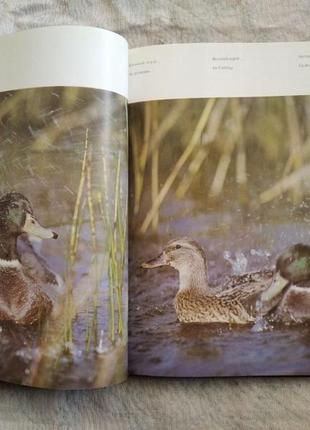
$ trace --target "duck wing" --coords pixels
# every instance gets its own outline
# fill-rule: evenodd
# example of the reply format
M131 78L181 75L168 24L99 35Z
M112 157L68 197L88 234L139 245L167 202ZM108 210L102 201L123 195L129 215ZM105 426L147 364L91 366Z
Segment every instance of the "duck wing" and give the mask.
M16 270L12 268L7 268L0 271L0 320L12 321L16 324L26 324L30 325L42 321L51 311L52 307L52 303L48 296L44 292L40 291L36 283L21 270Z
M257 298L264 290L268 288L273 278L274 274L273 270L266 270L264 271L260 271L248 273L240 275L235 275L229 278L229 279L224 285L222 291L217 295L220 297L224 297L239 300L241 303L246 302L251 302L255 303Z

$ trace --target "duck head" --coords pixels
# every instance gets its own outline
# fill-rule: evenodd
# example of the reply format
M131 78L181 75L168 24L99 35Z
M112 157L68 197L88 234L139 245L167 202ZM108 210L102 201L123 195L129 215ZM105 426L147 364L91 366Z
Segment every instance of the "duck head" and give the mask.
M150 269L163 266L171 266L179 272L180 280L180 285L179 289L182 290L190 288L206 289L208 287L207 276L207 262L206 255L202 247L194 240L187 238L180 238L169 242L158 256L142 264L141 268Z
M273 281L268 289L264 291L261 297L262 302L272 301L276 296L281 295L290 285L294 285L310 280L310 249L309 245L297 244L290 247L279 256L276 263L276 272Z
M32 207L28 199L22 194L15 192L11 192L4 195L0 198L0 258L6 260L17 259L16 244L17 237L23 233L31 234L43 239L51 238L55 239L59 236L56 233L49 229L42 227L34 215Z

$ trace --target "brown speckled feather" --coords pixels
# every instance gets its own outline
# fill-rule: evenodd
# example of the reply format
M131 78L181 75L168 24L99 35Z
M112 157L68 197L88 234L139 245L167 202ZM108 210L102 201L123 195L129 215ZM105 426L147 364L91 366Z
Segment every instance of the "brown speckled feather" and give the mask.
M251 317L245 309L241 302L235 298L231 299L227 296L220 297L218 296L212 296L193 290L186 290L177 293L174 303L177 315L180 322L187 322L213 323L245 324L253 321L253 317Z
M254 321L255 311L255 302L257 297L262 291L268 287L273 275L272 271L258 272L232 277L224 286L223 291L213 295L208 294L198 290L190 289L183 291L179 291L176 296L174 304L179 321L188 323L190 322L213 323L211 322L236 324L246 324Z
M9 268L1 268L0 273L0 320L5 321L11 321L17 324L24 324L31 325L40 322L45 316L51 312L52 308L52 303L48 296L38 289L39 288L24 275L21 269Z

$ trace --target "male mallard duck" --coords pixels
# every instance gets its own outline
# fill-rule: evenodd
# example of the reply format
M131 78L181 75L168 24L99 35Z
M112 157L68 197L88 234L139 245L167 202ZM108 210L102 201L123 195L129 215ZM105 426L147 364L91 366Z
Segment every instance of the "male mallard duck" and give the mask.
M186 238L170 241L164 248L161 254L157 257L147 262L142 264L142 268L153 268L163 266L170 266L176 269L179 273L179 288L174 301L175 308L179 321L185 323L218 323L241 324L253 323L255 314L255 303L258 296L270 285L273 275L273 271L265 271L236 276L231 277L222 290L220 291L209 286L207 272L207 265L206 254L199 244L193 240Z
M23 257L18 253L17 246L17 241L18 237L25 233L31 234L43 239L51 238L55 239L59 236L55 232L41 226L34 216L32 207L28 199L20 193L14 192L10 192L0 198L0 321L9 321L19 324L33 324L38 322L52 311L52 302L48 295L43 291L45 286L44 277L39 276L23 263Z
M261 313L265 315L276 307L275 312L275 317L284 321L303 321L310 318L310 246L301 244L297 244L290 247L279 256L276 263L276 271L272 284L262 294L260 299L261 305Z

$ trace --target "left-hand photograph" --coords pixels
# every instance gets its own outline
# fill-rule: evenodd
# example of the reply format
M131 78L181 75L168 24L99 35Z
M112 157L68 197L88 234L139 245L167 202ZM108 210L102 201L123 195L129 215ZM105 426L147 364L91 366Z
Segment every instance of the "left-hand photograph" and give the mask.
M124 380L127 372L127 148L126 98L110 91L73 87L45 87L0 93L0 354L0 380L43 388L92 388L101 387Z

